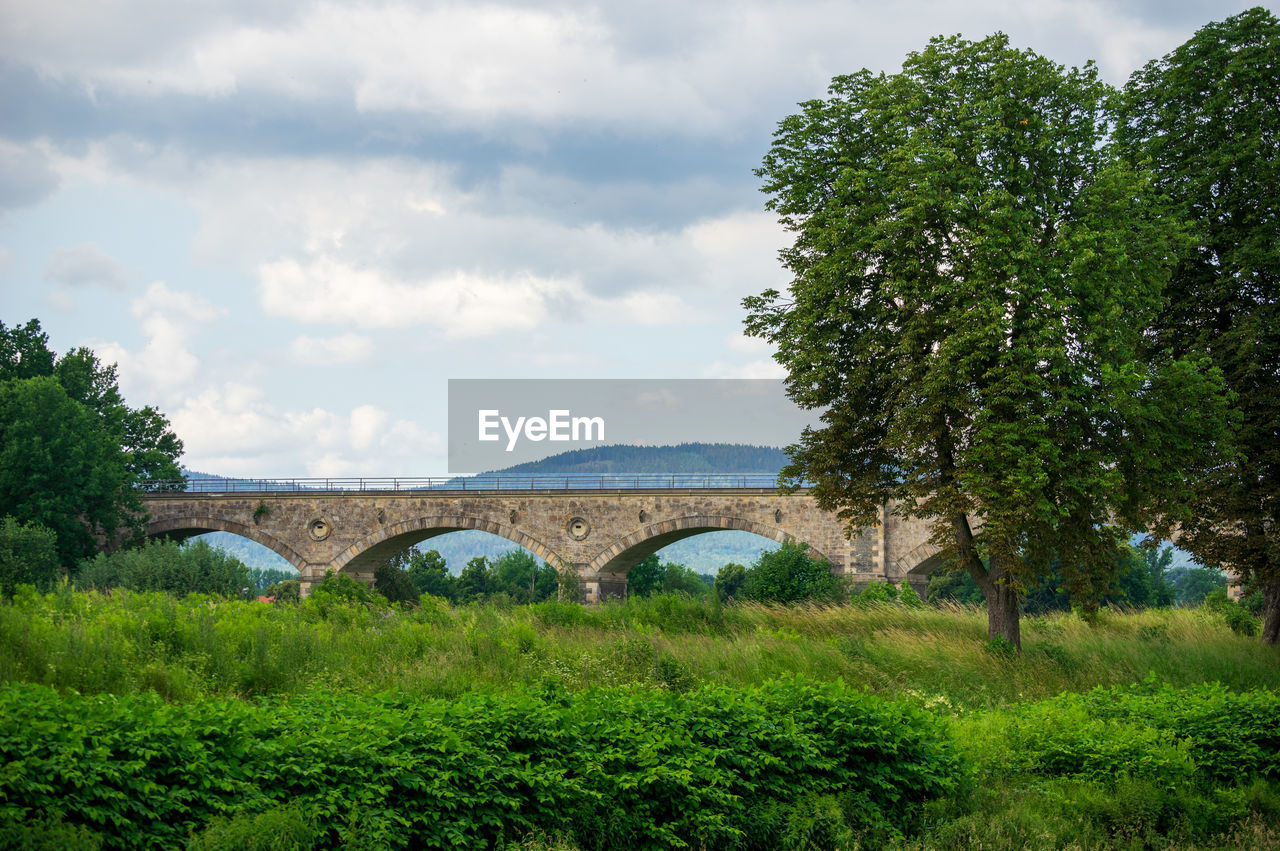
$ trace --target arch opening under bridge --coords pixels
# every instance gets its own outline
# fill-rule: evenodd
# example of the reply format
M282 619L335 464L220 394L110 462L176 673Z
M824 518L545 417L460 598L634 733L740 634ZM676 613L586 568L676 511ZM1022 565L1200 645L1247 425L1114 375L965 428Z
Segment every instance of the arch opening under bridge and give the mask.
M486 532L511 541L552 565L558 571L563 570L568 563L540 540L514 527L477 517L460 515L435 515L406 520L375 531L350 546L336 556L331 566L336 569L359 575L370 574L383 562L411 547L435 537L455 532L473 530Z
M214 532L226 532L249 540L266 547L282 557L301 573L307 565L306 560L285 542L255 526L223 518L209 517L181 517L151 520L145 528L145 537L172 540L181 542L193 537Z
M587 566L587 572L623 575L642 560L672 544L702 534L727 531L739 531L748 532L780 544L799 542L801 539L775 526L770 526L745 519L726 515L694 515L669 519L641 527L620 538L594 558ZM809 550L815 558L827 558L811 544Z

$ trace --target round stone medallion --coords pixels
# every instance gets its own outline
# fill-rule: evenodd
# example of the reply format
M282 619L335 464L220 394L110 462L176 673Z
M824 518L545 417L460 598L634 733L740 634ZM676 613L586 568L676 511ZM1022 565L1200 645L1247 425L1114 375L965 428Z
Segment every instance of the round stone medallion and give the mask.
M566 530L569 536L575 540L583 540L590 534L591 528L589 523L584 517L576 516L570 519L566 526Z
M313 540L320 541L327 539L332 533L332 527L329 522L321 518L314 518L308 525L307 529L310 536Z

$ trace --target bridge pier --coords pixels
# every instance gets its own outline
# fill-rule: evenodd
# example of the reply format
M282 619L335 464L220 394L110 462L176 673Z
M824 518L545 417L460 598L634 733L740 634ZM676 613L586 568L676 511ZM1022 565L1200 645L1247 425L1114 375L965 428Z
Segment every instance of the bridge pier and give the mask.
M611 599L626 599L628 594L628 580L626 574L600 573L584 576L580 569L579 574L581 583L584 589L583 602L590 604L599 604Z

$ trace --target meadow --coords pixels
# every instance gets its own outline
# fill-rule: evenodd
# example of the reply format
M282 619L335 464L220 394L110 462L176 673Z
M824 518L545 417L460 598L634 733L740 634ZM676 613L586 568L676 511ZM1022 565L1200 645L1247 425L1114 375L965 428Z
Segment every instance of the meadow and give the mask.
M155 593L84 593L64 587L44 596L26 588L0 607L0 666L5 772L0 778L0 844L21 847L171 847L179 837L194 847L384 847L438 845L543 847L1280 848L1280 653L1232 630L1223 614L1210 609L1104 610L1092 624L1069 612L1024 619L1022 654L986 641L985 614L974 608L894 605L768 606L660 596L591 608L565 603L452 606L428 596L414 609L351 603L316 595L294 606ZM444 752L468 753L494 772L456 775L432 762ZM55 803L88 786L120 793L77 810ZM428 799L471 802L430 818L420 810L424 784L435 790ZM202 788L211 759L235 788ZM288 756L304 751L328 771L324 782ZM493 787L506 794L476 798L473 790ZM93 762L104 749L120 758Z

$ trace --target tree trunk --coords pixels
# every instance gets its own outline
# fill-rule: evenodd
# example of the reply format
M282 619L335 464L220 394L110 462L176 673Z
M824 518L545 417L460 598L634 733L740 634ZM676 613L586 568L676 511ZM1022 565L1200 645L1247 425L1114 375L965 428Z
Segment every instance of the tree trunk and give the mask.
M1272 645L1280 643L1280 576L1273 579L1262 587L1264 602L1262 638L1263 643Z
M1020 602L1018 593L1009 580L1008 573L993 554L990 559L989 566L984 566L975 549L972 529L965 514L957 514L952 519L961 563L976 582L985 597L988 611L988 639L1002 637L1020 652Z
M1021 648L1020 633L1020 602L1018 593L1009 580L1008 572L1002 567L998 565L996 557L992 555L986 583L980 583L980 587L986 598L988 613L988 634L989 640L999 637L1004 639L1020 652Z

